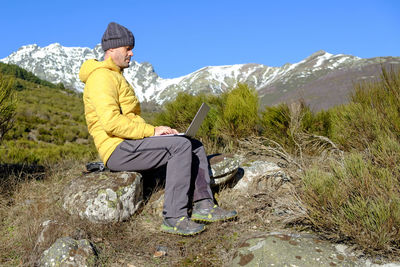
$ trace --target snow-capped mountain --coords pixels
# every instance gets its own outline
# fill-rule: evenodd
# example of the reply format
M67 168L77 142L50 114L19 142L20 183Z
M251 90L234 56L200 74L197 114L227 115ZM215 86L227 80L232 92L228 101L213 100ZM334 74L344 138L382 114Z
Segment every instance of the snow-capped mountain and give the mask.
M270 105L297 98L302 97L317 109L324 108L337 104L343 103L348 92L357 81L379 77L381 65L393 65L400 66L400 57L384 57L365 59L349 55L338 54L334 55L321 50L301 61L293 64L288 63L280 67L271 67L260 64L242 64L222 66L208 66L182 77L170 79L164 79L158 76L150 63L139 63L132 60L130 67L124 70L124 75L134 88L137 95L141 101L154 101L158 103L173 99L180 90L195 94L202 92L211 92L217 94L235 86L239 82L248 84L256 89L259 93L262 104ZM57 43L44 47L40 47L34 44L25 46L0 61L6 63L15 64L33 73L39 77L54 83L62 83L67 87L82 91L84 85L79 79L78 75L81 64L88 59L95 58L101 61L104 54L99 44L94 49L78 47L64 47Z

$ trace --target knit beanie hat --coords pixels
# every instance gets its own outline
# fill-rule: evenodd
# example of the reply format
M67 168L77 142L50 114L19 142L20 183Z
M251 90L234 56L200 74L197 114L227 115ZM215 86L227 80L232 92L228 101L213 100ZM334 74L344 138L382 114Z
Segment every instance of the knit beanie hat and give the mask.
M103 35L101 46L102 44L102 49L105 51L111 48L115 48L125 46L134 46L135 42L134 36L133 36L132 32L123 26L117 23L113 22L112 22L110 23L109 23L107 28Z

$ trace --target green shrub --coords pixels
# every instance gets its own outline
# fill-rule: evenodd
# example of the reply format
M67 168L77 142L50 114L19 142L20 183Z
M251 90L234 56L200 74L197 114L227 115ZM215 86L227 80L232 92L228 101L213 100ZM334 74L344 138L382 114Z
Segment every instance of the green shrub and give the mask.
M265 108L261 115L262 135L280 144L288 151L295 154L300 145L305 147L309 142L305 142L304 138L316 135L330 137L332 129L331 122L331 111L322 111L315 113L306 105L304 101L301 100L293 103L290 106L286 104L281 104L277 106ZM305 149L305 152L312 154L314 151Z
M18 140L14 141L8 140L10 141L4 141L4 144L0 148L0 163L13 163L36 164L54 164L65 159L86 160L94 160L97 156L97 151L93 143L85 144L67 143L60 145L44 142L37 142L25 140Z
M206 100L206 96L204 95L193 96L187 93L179 93L174 101L165 104L163 112L159 113L156 117L153 123L156 125L166 125L176 129L181 132L185 130L190 124L198 109L201 105Z
M312 112L308 106L305 107L306 111L303 117L302 122L302 127L306 133L318 135L322 136L331 137L332 133L331 111L329 110L322 110L316 113Z
M13 120L15 109L14 93L12 89L14 80L10 78L7 78L0 74L0 143L5 135L11 128L13 124Z
M392 70L389 72L382 68L382 73L380 81L359 84L355 86L355 90L351 97L351 102L350 104L334 108L332 114L332 125L333 129L332 138L346 150L355 149L362 150L368 147L378 137L383 135L394 134L399 141L400 134L400 70L396 72Z
M13 79L18 82L19 90L15 91L15 95L18 100L18 104L15 108L14 124L4 137L4 142L0 147L1 152L0 159L1 163L32 163L55 162L69 157L78 159L97 156L92 140L89 136L84 117L84 110L82 98L82 94L63 89L61 84L57 86L34 77L33 75L15 66L3 65L0 64L0 72L6 72L9 77L7 81Z
M341 146L344 150L348 151L353 149L358 150L363 150L380 135L388 131L384 129L388 126L382 123L381 115L373 108L364 106L359 103L351 103L340 107L336 107L332 113L332 120L333 128L332 139Z
M23 81L28 81L39 85L43 85L52 88L58 87L50 82L41 79L36 76L31 72L27 71L16 65L12 64L7 64L0 62L0 73L5 75L12 76L16 78L21 79L15 83L15 87L14 88L18 90L23 90L25 86Z
M238 84L235 88L221 96L223 105L222 108L221 116L216 122L216 128L223 134L227 135L231 138L241 138L251 136L257 134L257 126L259 122L258 110L259 108L259 99L256 90L245 84Z
M388 71L382 69L381 81L360 84L355 87L351 103L330 109L331 127L330 134L332 139L344 149L352 152L344 158L343 162L332 162L330 166L323 171L323 166L318 166L306 171L303 178L304 192L302 198L307 207L312 224L326 233L339 239L350 239L371 253L396 251L400 249L400 180L400 168L397 164L400 160L400 72Z
M345 158L343 166L337 162L333 162L328 172L323 172L319 166L307 171L303 177L304 189L303 198L307 204L310 218L314 226L325 232L329 231L330 235L338 239L351 239L368 251L389 251L393 249L399 249L400 227L400 195L398 191L400 184L399 175L394 175L392 169L379 167L371 161L364 159L361 153L354 153ZM399 143L396 150L400 149Z
M298 103L299 109L295 110L290 109L288 105L284 104L274 107L266 107L260 118L258 111L259 107L257 92L253 89L244 84L238 84L236 87L219 96L207 95L202 94L195 96L185 93L180 93L174 101L165 104L163 111L156 115L152 123L156 125L167 125L177 129L183 132L189 125L202 102L206 102L211 108L197 135L211 151L228 151L233 149L237 144L237 140L241 138L254 136L258 134L261 134L281 144L290 151L294 152L297 148L294 141L298 133L304 133L320 135L329 135L331 132L331 119L330 112L326 111L314 113L301 101Z
M286 147L293 145L290 136L290 116L291 118L290 111L288 105L284 104L280 104L280 105L272 107L266 107L261 116L261 123L263 127L263 134L264 136L277 142Z
M203 94L194 96L186 93L179 93L175 100L164 105L163 111L156 115L153 124L158 125L166 125L175 128L179 131L185 131L190 124L198 109L203 102L207 103L210 107L209 113L198 131L197 136L205 145L208 149L208 153L227 151L232 148L232 142L238 139L256 134L257 123L259 122L258 112L258 99L257 94L254 89L250 89L247 85L239 84L238 86L220 96L207 95Z
M196 137L202 141L207 148L208 153L212 153L218 151L221 147L225 147L220 138L220 134L215 127L215 121L221 116L219 115L222 105L221 98L215 96L202 94L194 96L187 93L179 93L175 100L165 104L162 111L154 115L154 120L149 121L155 125L166 125L176 129L180 132L184 132L190 124L197 111L203 102L207 103L210 107L210 111L203 122L196 136Z

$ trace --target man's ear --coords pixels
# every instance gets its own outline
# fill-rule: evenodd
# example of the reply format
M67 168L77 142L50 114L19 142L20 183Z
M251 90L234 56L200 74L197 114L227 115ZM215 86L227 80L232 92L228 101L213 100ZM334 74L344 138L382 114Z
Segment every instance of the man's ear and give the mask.
M111 48L105 51L104 59L106 59L111 56L112 53L113 55L114 49L115 48Z

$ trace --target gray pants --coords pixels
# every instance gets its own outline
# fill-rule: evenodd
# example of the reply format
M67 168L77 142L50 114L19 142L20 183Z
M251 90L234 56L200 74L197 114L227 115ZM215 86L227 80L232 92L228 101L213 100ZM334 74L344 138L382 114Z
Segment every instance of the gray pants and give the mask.
M163 216L168 217L179 217L186 216L190 198L193 197L193 201L204 199L214 199L210 187L210 180L207 157L203 146L200 141L182 136L164 136L162 137L154 137L135 140L126 140L118 145L108 160L106 166L113 171L135 171L139 172L154 169L160 167L166 164L166 178Z

